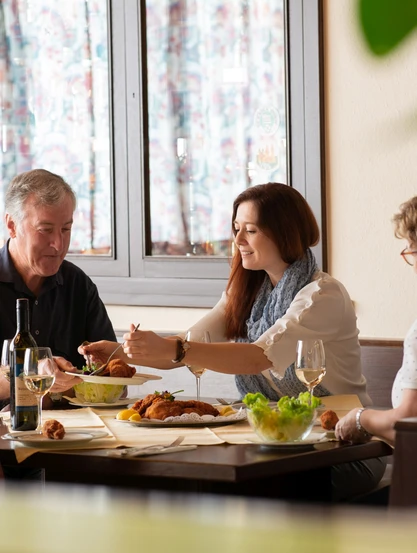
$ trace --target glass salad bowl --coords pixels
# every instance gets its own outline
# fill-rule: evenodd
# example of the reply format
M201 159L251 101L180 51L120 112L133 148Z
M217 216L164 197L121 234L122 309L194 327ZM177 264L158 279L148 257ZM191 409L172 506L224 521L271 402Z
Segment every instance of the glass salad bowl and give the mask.
M271 404L271 402L260 393L246 395L243 401L247 406L247 418L252 428L259 438L264 442L273 442L280 443L297 442L302 441L308 437L314 425L317 413L316 408L322 402L317 398L313 398L313 404L310 406L310 394L307 392L299 394L298 398L283 397L275 404Z

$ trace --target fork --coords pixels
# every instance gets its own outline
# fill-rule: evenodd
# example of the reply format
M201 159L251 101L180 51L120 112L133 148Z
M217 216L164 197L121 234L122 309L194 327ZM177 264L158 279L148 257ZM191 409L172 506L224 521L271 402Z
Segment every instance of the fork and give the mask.
M154 445L135 448L127 448L119 451L121 456L134 456L139 453L146 451L160 451L171 448L175 447L181 444L185 437L183 436L178 436L172 443L165 445Z
M240 400L236 400L228 401L223 398L216 398L216 401L222 405L226 406L230 406L241 403L243 402Z
M123 347L123 343L122 343L111 353L106 362L106 363L91 373L90 374L89 376L96 376L102 373L107 367L109 362L114 355L119 349ZM133 331L133 333L137 331L140 325L140 323L138 323L135 327Z

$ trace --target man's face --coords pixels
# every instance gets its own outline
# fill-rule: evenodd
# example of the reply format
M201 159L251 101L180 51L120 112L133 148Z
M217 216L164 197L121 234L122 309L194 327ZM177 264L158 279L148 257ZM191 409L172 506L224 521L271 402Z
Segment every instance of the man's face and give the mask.
M7 214L6 221L12 241L13 259L19 272L29 278L36 277L47 277L56 274L67 253L70 242L73 219L73 203L70 197L65 197L60 204L52 206L35 206L35 198L31 195L24 204L24 217L21 222L12 220Z

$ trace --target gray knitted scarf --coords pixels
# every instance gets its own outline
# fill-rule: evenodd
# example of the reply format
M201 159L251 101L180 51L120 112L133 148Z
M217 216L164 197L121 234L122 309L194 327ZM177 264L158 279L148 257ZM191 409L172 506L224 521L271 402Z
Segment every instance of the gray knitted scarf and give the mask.
M297 293L304 287L312 281L314 273L319 269L313 254L309 248L304 258L295 262L286 269L283 276L274 289L268 276L266 276L252 307L249 319L246 321L247 329L247 338L237 340L241 342L254 342L278 320L285 314ZM249 393L260 392L269 399L277 401L283 395L296 396L301 392L306 392L306 387L297 379L293 363L286 370L283 378L279 379L271 375L274 383L279 390L279 395L262 374L252 375L236 375L235 379L237 388L242 397ZM320 385L315 388L315 396L327 395L330 393Z

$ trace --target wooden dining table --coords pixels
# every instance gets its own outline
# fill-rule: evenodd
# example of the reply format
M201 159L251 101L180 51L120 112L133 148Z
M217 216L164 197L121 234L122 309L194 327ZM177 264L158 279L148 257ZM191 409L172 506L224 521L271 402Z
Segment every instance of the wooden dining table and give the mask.
M201 445L192 450L142 457L128 458L118 457L109 449L40 450L18 463L14 443L0 438L0 462L2 466L8 466L45 469L45 481L65 483L102 484L113 487L143 490L159 490L208 494L222 494L263 498L296 499L302 501L331 501L331 467L338 464L391 455L392 451L390 446L378 440L356 445L331 441L314 444L310 448L285 451L265 447L257 443ZM8 426L0 423L0 436L8 432ZM248 424L240 421L239 425Z

